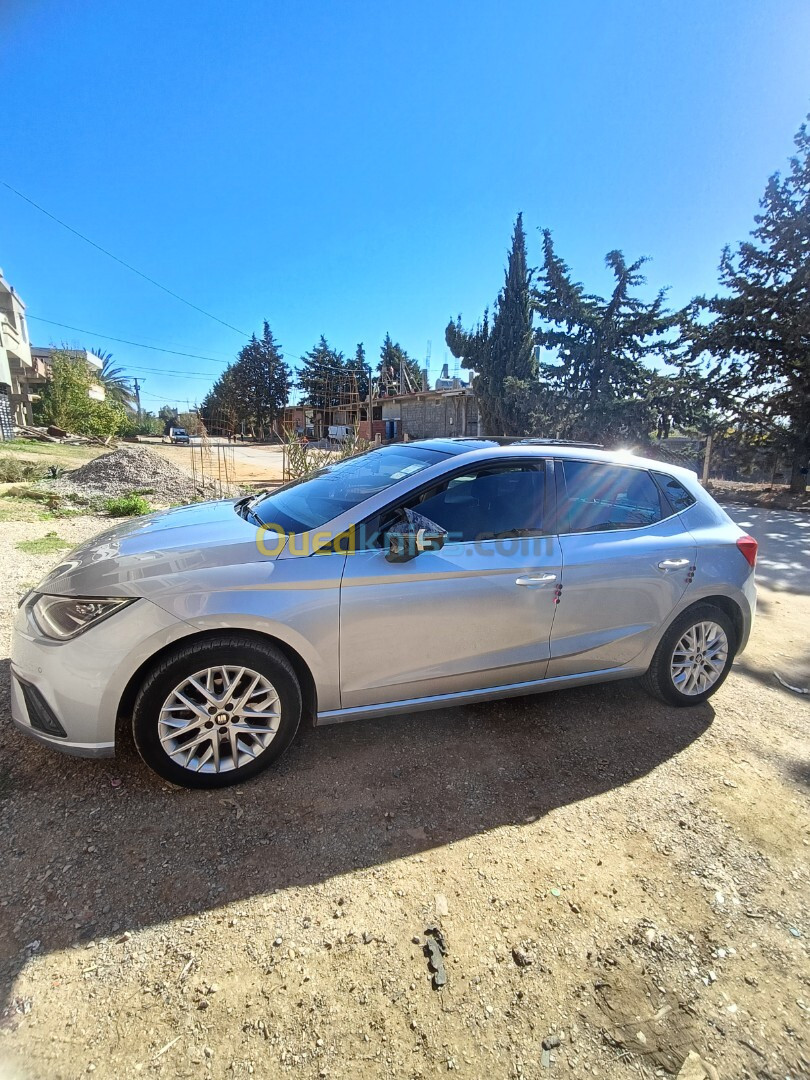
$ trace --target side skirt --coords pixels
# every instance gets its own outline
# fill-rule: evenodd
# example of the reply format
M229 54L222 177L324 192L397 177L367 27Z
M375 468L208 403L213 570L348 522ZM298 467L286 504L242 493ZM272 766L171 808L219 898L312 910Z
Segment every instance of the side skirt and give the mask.
M359 707L319 712L315 720L316 726L340 723L361 719L446 708L507 698L537 694L552 690L637 677L643 674L644 669L623 667L506 685L478 690L410 699Z

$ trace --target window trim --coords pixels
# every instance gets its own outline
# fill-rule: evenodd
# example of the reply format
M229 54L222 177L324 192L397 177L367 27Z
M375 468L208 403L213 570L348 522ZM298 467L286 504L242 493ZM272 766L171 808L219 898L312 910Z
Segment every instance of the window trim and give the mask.
M555 524L559 526L558 535L581 536L601 536L605 535L618 536L631 532L639 532L653 528L679 514L672 506L649 467L639 464L578 458L557 457L555 461L555 483L558 513ZM656 521L649 524L619 529L594 529L575 531L570 528L569 512L566 508L566 489L563 469L565 461L580 464L627 469L646 473L659 494L662 516ZM665 509L669 509L669 513L664 513Z
M449 484L454 478L496 466L505 468L519 466L529 466L535 471L544 473L543 519L556 524L556 490L554 482L554 458L536 456L528 457L498 457L480 461L469 462L464 466L459 466L438 477L410 490L407 494L388 504L380 510L356 523L355 528L360 529L375 517L396 510L418 496L424 491L441 484ZM504 539L493 538L485 540L451 540L446 546L487 543L503 543ZM353 554L371 551L385 551L384 546L376 548L358 548L348 553ZM544 530L538 537L509 539L536 539L557 535L554 531Z

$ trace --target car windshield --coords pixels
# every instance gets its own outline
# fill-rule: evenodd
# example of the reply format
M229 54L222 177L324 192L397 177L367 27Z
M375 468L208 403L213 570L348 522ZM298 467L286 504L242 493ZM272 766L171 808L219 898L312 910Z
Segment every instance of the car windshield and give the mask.
M395 444L372 450L325 467L310 477L292 482L275 492L268 494L252 505L251 509L264 525L288 532L302 532L318 528L376 494L450 456L443 452L404 444Z

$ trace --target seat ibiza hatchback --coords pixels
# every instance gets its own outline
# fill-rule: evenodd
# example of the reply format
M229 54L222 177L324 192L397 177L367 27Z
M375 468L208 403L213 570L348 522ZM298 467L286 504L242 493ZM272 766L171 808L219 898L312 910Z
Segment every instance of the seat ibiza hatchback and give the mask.
M755 608L755 541L740 530L686 469L584 446L482 438L434 440L384 446L326 468L269 494L170 510L115 527L70 554L18 607L12 657L12 717L20 729L55 748L79 755L109 755L130 726L140 755L163 778L190 787L219 787L249 778L277 759L292 740L303 716L319 724L454 705L638 676L655 696L676 707L700 704L719 688L748 638Z

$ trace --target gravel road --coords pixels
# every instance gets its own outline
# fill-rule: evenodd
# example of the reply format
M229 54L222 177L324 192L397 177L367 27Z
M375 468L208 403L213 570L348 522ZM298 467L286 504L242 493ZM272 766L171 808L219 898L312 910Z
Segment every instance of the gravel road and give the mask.
M791 563L781 577L772 566L750 647L712 703L685 712L651 701L633 682L304 732L277 769L238 790L208 793L176 790L154 777L128 748L112 761L86 762L52 754L16 734L7 721L8 660L0 675L0 1078L125 1077L434 1077L613 1078L675 1075L691 1050L706 1062L698 1076L777 1078L808 1076L809 920L808 699L784 690L771 673L807 674L810 589L806 589L805 517L756 511L764 561ZM22 555L14 542L55 530L75 543L109 524L100 518L67 521L0 525L0 656L8 657L8 630L18 594L45 573L54 558ZM438 926L445 944L446 986L433 990L423 940L430 926Z

